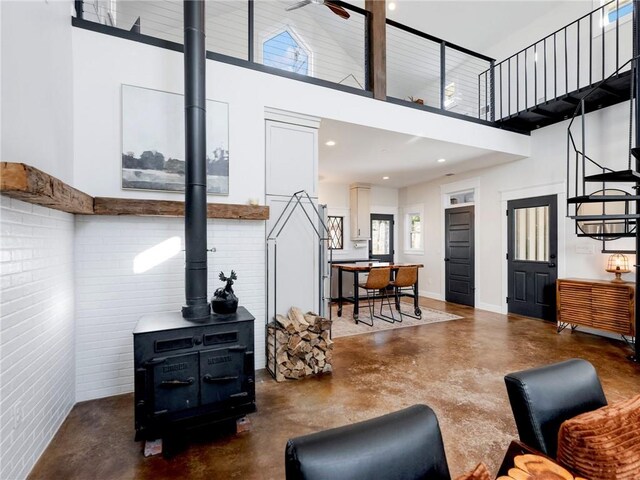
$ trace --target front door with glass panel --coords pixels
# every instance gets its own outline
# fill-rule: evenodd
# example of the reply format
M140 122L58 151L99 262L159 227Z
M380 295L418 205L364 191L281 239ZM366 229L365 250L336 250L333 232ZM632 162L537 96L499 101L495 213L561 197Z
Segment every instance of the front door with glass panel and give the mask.
M369 259L387 262L393 262L394 252L394 240L393 236L394 216L386 214L371 214L371 239L369 243Z
M508 251L507 255L508 267L508 312L552 321L555 321L556 312L555 303L555 286L557 275L557 195L508 201Z

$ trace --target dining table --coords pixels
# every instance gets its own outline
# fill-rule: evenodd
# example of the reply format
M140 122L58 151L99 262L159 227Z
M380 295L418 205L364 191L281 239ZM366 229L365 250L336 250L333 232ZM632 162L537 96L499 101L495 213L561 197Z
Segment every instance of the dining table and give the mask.
M338 307L337 314L341 318L344 303L353 303L353 319L357 322L359 315L359 304L360 300L359 289L359 281L360 275L368 273L374 268L386 267L391 269L392 274L394 277L400 267L412 267L423 268L424 264L414 263L401 263L379 262L374 261L367 263L333 263L332 267L338 269ZM414 314L419 317L422 313L419 306L418 283L417 279L410 294L405 291L400 295L413 298ZM343 272L348 272L353 273L353 296L343 296ZM400 308L399 301L396 299L396 309ZM383 295L378 295L373 298L383 298Z

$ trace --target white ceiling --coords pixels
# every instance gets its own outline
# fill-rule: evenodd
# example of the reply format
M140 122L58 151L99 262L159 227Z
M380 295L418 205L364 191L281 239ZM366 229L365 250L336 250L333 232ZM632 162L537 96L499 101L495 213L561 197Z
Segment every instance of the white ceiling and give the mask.
M422 138L325 119L320 127L320 157L319 168L321 181L342 183L363 182L398 188L435 179L450 173L457 174L465 171L487 167L516 160L515 156L462 145ZM401 23L500 60L531 44L593 9L593 0L394 0L397 8L393 11L386 10L388 17ZM347 0L353 4L364 8L364 0ZM337 144L332 147L324 145L329 139ZM437 158L445 158L446 162L438 163Z
M454 174L504 163L520 158L514 155L503 154L484 149L419 137L327 119L323 119L319 132L319 173L321 182L339 183L363 182L388 187L399 188L436 179L450 173ZM331 140L335 142L336 146L327 146L326 142ZM444 163L437 163L438 158L446 158ZM383 180L383 176L389 176L389 180Z

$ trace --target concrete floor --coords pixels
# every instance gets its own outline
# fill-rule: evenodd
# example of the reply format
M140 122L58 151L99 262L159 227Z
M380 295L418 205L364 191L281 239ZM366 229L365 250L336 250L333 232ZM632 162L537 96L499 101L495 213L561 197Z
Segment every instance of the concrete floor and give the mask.
M284 447L288 438L377 416L417 403L425 403L434 409L439 417L452 476L459 475L482 460L495 472L510 441L517 436L502 377L509 372L575 357L585 358L595 365L610 403L640 393L640 367L625 360L630 351L624 343L582 333L555 333L555 325L517 316L506 316L423 299L422 304L466 317L461 320L336 339L333 375L279 384L263 374L257 384L257 413L250 415L253 431L216 440L194 442L169 461L161 456L143 458L141 443L134 442L132 394L85 402L76 405L30 475L31 479L160 479L164 478L215 479L284 479Z

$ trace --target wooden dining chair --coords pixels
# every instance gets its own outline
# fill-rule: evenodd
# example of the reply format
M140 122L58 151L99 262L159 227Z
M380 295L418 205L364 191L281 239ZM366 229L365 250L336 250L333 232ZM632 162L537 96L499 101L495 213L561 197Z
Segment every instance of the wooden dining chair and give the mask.
M366 283L362 283L358 286L366 291L371 323L362 322L373 327L373 319L378 318L390 323L395 323L395 318L393 312L393 308L387 291L390 281L391 269L388 267L381 267L377 268L372 268L369 273ZM380 309L380 315L375 315L375 296L377 290L382 295ZM382 315L382 311L385 298L386 298L392 317L386 317ZM354 320L357 322L363 320Z
M390 282L390 286L393 287L395 300L396 310L398 311L400 319L396 321L402 322L403 315L420 320L421 317L402 312L400 300L403 289L411 288L412 294L417 295L415 288L418 278L418 267L408 266L406 267L399 267L394 280Z

